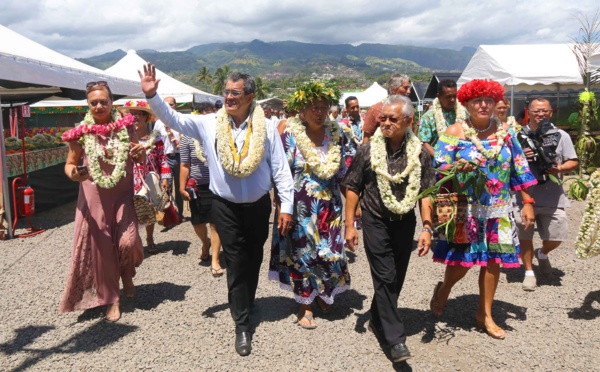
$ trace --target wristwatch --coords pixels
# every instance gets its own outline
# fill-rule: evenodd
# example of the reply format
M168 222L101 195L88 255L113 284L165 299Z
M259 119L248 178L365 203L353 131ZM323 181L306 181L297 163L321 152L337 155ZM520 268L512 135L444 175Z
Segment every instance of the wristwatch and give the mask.
M423 227L423 231L424 231L428 232L432 237L434 233L434 231L433 230L427 227Z

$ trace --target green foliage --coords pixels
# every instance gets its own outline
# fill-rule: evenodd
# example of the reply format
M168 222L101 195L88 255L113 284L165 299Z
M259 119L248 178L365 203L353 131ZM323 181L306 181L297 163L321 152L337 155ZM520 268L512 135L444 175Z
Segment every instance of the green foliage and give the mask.
M312 81L299 85L291 96L287 101L287 108L291 110L299 111L312 101L316 99L324 99L330 104L337 104L342 94L338 86L331 82L319 81Z
M213 78L213 94L221 95L225 89L227 78L230 72L230 65L225 65L216 69Z
M255 97L257 100L261 100L267 98L268 94L271 92L271 88L268 83L267 85L260 76L255 78L256 86Z

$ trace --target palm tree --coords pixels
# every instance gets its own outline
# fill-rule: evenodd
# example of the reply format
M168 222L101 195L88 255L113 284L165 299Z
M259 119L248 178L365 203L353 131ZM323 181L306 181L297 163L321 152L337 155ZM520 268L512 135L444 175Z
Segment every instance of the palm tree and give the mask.
M255 96L257 100L261 100L267 98L267 95L272 92L271 91L271 87L270 85L263 82L262 78L258 77L255 80L256 85Z
M213 77L209 70L206 66L202 66L199 71L196 77L196 81L200 83L211 84Z
M213 94L221 95L222 94L226 84L227 78L230 72L230 68L229 65L225 65L216 69L213 78Z

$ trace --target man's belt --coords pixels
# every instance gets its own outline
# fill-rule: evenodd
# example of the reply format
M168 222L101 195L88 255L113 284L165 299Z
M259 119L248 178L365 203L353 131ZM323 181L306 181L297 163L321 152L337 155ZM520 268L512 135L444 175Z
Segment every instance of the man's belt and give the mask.
M170 153L165 155L169 158L178 158L180 157L180 153Z

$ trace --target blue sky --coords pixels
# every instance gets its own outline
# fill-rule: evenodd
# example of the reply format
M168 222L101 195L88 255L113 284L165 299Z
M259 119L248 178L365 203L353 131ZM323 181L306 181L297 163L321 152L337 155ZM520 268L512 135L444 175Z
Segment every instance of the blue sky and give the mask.
M107 0L90 2L81 0L1 0L0 5L0 23L46 46L72 57L87 57L121 49L153 49L161 51L179 51L196 45L217 42L234 42L254 40L275 41L289 40L329 44L348 43L356 45L362 43L377 43L458 49L464 46L476 47L482 44L566 43L576 36L580 26L573 15L579 13L587 14L590 19L600 6L597 0L560 1L556 0L499 0L491 2L477 2L470 0L383 1L379 0L327 1L269 0L187 1L179 0Z

